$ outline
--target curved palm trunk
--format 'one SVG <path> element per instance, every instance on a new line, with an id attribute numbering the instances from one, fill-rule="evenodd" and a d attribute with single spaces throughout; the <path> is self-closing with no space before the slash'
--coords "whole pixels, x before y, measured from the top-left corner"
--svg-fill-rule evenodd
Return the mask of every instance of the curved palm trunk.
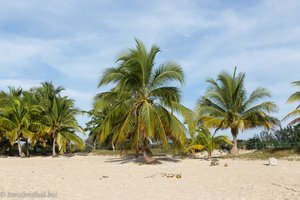
<path id="1" fill-rule="evenodd" d="M 233 138 L 233 142 L 234 144 L 230 152 L 232 154 L 238 154 L 237 140 L 238 130 L 233 128 L 232 127 L 231 131 Z"/>
<path id="2" fill-rule="evenodd" d="M 146 140 L 148 139 L 144 138 L 143 146 L 144 144 L 143 149 L 143 156 L 146 163 L 146 164 L 150 164 L 155 162 L 157 160 L 155 159 L 148 154 L 147 148 L 147 144 Z"/>
<path id="3" fill-rule="evenodd" d="M 22 158 L 26 157 L 25 156 L 23 152 L 22 153 L 22 149 L 20 141 L 20 137 L 18 137 L 18 146 L 19 156 Z"/>
<path id="4" fill-rule="evenodd" d="M 149 156 L 146 150 L 143 151 L 143 156 L 145 160 L 146 164 L 150 164 L 156 161 L 156 159 L 152 158 L 154 157 Z"/>
<path id="5" fill-rule="evenodd" d="M 112 148 L 114 152 L 115 150 L 115 146 L 113 142 L 111 142 Z"/>
<path id="6" fill-rule="evenodd" d="M 53 157 L 56 157 L 57 155 L 55 148 L 56 144 L 56 139 L 57 138 L 53 137 L 53 144 L 52 149 L 53 153 Z"/>

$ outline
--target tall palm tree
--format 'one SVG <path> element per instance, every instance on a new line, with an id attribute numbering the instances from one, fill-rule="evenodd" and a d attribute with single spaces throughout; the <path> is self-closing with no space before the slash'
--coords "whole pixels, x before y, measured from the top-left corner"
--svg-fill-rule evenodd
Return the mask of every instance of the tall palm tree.
<path id="1" fill-rule="evenodd" d="M 294 125 L 299 123 L 300 121 L 300 105 L 298 105 L 295 110 L 289 113 L 284 119 L 285 120 L 296 116 L 296 118 L 292 120 L 289 124 L 290 125 Z M 300 91 L 298 91 L 294 93 L 289 97 L 287 102 L 289 103 L 300 102 Z M 293 85 L 298 86 L 300 87 L 300 81 L 296 81 L 292 83 Z"/>
<path id="2" fill-rule="evenodd" d="M 189 145 L 186 151 L 193 150 L 206 150 L 208 154 L 208 158 L 210 161 L 214 149 L 219 148 L 219 146 L 223 143 L 230 145 L 234 145 L 233 144 L 229 139 L 228 137 L 223 135 L 215 136 L 216 132 L 213 134 L 211 134 L 209 130 L 207 128 L 201 127 L 197 129 L 196 132 L 197 133 L 195 137 Z"/>
<path id="3" fill-rule="evenodd" d="M 99 93 L 95 103 L 104 110 L 108 111 L 99 128 L 100 139 L 103 141 L 111 134 L 113 134 L 112 143 L 117 145 L 129 139 L 133 149 L 142 150 L 146 161 L 149 162 L 153 161 L 149 156 L 149 142 L 160 142 L 166 146 L 170 140 L 181 147 L 186 143 L 186 128 L 178 119 L 174 114 L 173 111 L 183 114 L 187 117 L 192 117 L 188 114 L 191 114 L 190 110 L 180 104 L 180 90 L 173 84 L 177 82 L 184 83 L 184 77 L 182 69 L 178 64 L 171 62 L 167 62 L 156 68 L 154 66 L 154 61 L 159 49 L 157 46 L 153 46 L 148 52 L 143 43 L 136 39 L 136 48 L 128 50 L 125 54 L 120 56 L 117 60 L 119 66 L 107 69 L 100 79 L 99 86 L 110 84 L 114 84 L 114 86 L 109 92 Z"/>
<path id="4" fill-rule="evenodd" d="M 244 73 L 236 74 L 236 67 L 232 76 L 228 72 L 219 73 L 217 80 L 209 79 L 207 81 L 210 85 L 204 96 L 199 99 L 197 103 L 197 113 L 199 120 L 205 127 L 209 128 L 226 129 L 230 128 L 234 141 L 234 145 L 231 152 L 235 154 L 238 153 L 237 142 L 237 137 L 240 131 L 247 129 L 258 127 L 264 127 L 268 129 L 272 128 L 279 121 L 269 115 L 268 114 L 277 110 L 275 103 L 268 101 L 260 102 L 263 98 L 271 96 L 268 90 L 264 88 L 257 88 L 248 96 L 244 85 L 245 75 Z"/>

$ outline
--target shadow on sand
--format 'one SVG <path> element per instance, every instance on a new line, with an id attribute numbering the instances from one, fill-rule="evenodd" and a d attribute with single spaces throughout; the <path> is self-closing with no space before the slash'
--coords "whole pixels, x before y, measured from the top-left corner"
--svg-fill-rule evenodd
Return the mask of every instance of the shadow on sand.
<path id="1" fill-rule="evenodd" d="M 146 164 L 162 164 L 162 162 L 171 162 L 175 163 L 180 162 L 182 161 L 180 159 L 172 158 L 168 156 L 154 156 L 152 157 L 156 160 L 154 162 L 148 163 L 146 161 L 142 155 L 137 156 L 135 155 L 125 155 L 127 156 L 120 157 L 108 158 L 108 160 L 104 162 L 114 163 L 118 163 L 123 164 L 129 163 Z"/>
<path id="2" fill-rule="evenodd" d="M 88 156 L 91 154 L 83 152 L 79 152 L 77 153 L 68 153 L 63 155 L 59 155 L 59 156 L 63 157 L 67 157 L 82 156 Z"/>

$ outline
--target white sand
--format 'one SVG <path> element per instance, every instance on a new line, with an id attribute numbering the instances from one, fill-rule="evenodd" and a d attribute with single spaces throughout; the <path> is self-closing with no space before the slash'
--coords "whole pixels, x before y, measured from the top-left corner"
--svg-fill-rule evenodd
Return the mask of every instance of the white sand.
<path id="1" fill-rule="evenodd" d="M 300 162 L 279 160 L 279 165 L 275 167 L 266 166 L 267 161 L 251 161 L 229 160 L 221 160 L 219 166 L 210 167 L 208 161 L 196 159 L 189 159 L 174 161 L 162 161 L 162 164 L 154 165 L 139 165 L 132 160 L 125 160 L 118 157 L 106 156 L 76 156 L 72 157 L 62 157 L 54 159 L 50 157 L 34 157 L 27 159 L 21 159 L 16 157 L 0 158 L 0 200 L 19 199 L 66 199 L 70 200 L 95 199 L 153 199 L 241 199 L 245 200 L 252 199 L 300 199 Z M 22 195 L 23 192 L 52 192 L 53 197 L 29 198 L 24 197 L 20 198 L 12 198 L 13 193 L 20 193 L 15 195 Z M 183 174 L 181 179 L 163 177 L 162 173 L 168 173 Z M 225 161 L 229 166 L 224 168 Z M 103 178 L 103 176 L 108 176 L 108 178 Z"/>

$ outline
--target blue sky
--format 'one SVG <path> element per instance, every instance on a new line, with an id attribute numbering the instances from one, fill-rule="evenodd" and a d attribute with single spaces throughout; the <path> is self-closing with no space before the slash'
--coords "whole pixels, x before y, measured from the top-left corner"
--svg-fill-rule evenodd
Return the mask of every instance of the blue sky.
<path id="1" fill-rule="evenodd" d="M 104 91 L 106 88 L 97 89 L 97 83 L 101 74 L 105 68 L 115 66 L 115 59 L 122 51 L 134 46 L 134 37 L 140 38 L 148 47 L 153 44 L 159 45 L 162 50 L 157 59 L 158 64 L 167 60 L 175 61 L 181 65 L 186 75 L 186 83 L 182 89 L 183 93 L 182 103 L 188 107 L 194 108 L 197 99 L 203 94 L 207 87 L 205 80 L 209 77 L 215 78 L 219 72 L 226 70 L 231 72 L 236 65 L 238 70 L 246 73 L 246 86 L 249 91 L 261 86 L 269 89 L 273 95 L 272 100 L 279 105 L 280 111 L 274 115 L 280 119 L 297 105 L 286 105 L 286 100 L 291 93 L 295 92 L 297 88 L 293 88 L 290 83 L 300 79 L 300 1 L 296 0 L 248 1 L 198 0 L 131 1 L 95 0 L 84 1 L 76 0 L 53 0 L 49 1 L 31 0 L 2 0 L 0 8 L 0 89 L 4 89 L 9 85 L 22 87 L 26 89 L 35 86 L 44 81 L 52 81 L 56 85 L 63 85 L 66 89 L 65 94 L 76 100 L 77 108 L 86 109 L 91 108 L 93 96 L 98 92 Z M 239 138 L 246 138 L 252 136 L 255 131 L 247 131 L 241 134 Z M 86 119 L 80 116 L 79 120 L 83 125 Z"/>

